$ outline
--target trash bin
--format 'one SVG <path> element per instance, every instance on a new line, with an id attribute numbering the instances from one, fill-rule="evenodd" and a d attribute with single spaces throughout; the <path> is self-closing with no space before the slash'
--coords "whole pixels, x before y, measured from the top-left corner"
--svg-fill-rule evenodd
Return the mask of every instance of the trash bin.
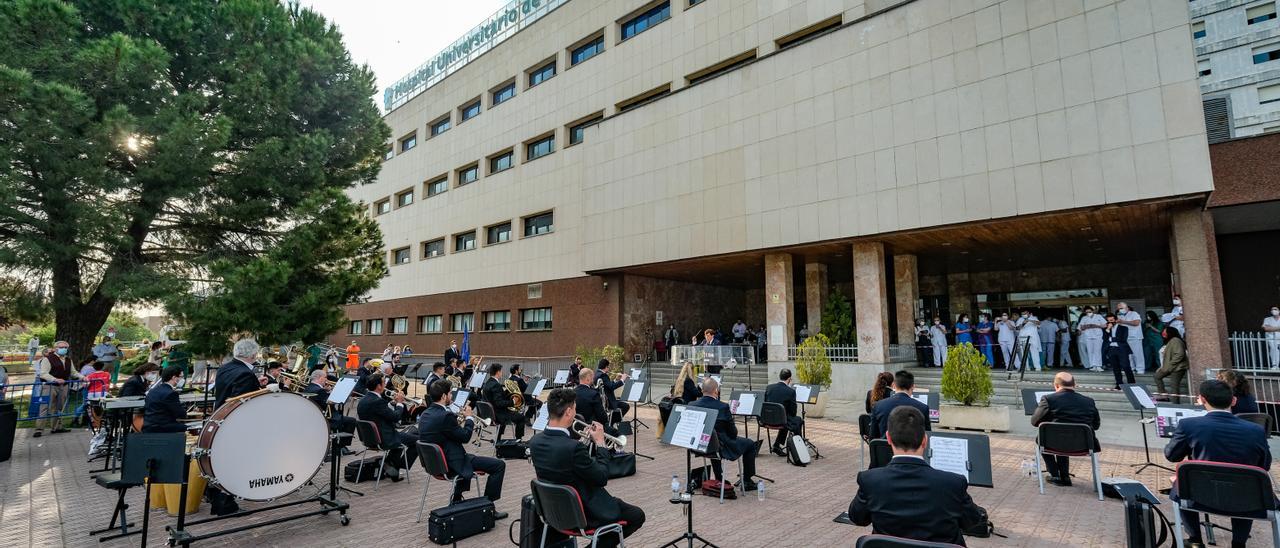
<path id="1" fill-rule="evenodd" d="M 12 402 L 6 401 L 0 401 L 0 462 L 8 461 L 11 457 L 14 439 L 16 431 L 17 413 Z"/>

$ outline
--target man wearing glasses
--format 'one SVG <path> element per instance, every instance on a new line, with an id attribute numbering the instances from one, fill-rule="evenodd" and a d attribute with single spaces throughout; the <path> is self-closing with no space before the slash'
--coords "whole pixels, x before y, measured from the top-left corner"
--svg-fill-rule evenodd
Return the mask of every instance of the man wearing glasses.
<path id="1" fill-rule="evenodd" d="M 36 362 L 35 376 L 44 383 L 43 391 L 48 394 L 48 403 L 41 405 L 39 415 L 46 418 L 37 420 L 33 437 L 41 437 L 46 425 L 50 426 L 52 434 L 69 432 L 63 425 L 61 415 L 67 402 L 69 391 L 68 381 L 83 378 L 75 369 L 69 354 L 69 344 L 65 341 L 57 341 L 52 349 Z"/>

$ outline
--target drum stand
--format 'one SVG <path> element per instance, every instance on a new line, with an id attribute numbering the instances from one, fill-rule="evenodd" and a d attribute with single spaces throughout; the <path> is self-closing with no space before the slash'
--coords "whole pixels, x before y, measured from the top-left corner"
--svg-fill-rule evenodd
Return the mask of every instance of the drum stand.
<path id="1" fill-rule="evenodd" d="M 336 456 L 330 459 L 330 483 L 327 495 L 312 496 L 301 500 L 241 511 L 231 514 L 186 522 L 186 500 L 188 489 L 188 482 L 185 478 L 180 488 L 182 501 L 176 525 L 165 527 L 169 535 L 169 546 L 180 545 L 186 547 L 198 541 L 318 515 L 326 515 L 333 510 L 339 512 L 341 525 L 348 526 L 351 518 L 346 513 L 351 505 L 337 499 L 338 484 L 340 475 L 337 455 L 340 451 L 338 444 L 338 434 L 330 434 L 330 451 Z M 245 516 L 257 513 L 302 505 L 311 503 L 319 503 L 322 508 L 261 522 L 193 536 L 185 527 L 192 525 L 196 525 Z M 184 467 L 190 467 L 190 456 L 185 459 Z"/>

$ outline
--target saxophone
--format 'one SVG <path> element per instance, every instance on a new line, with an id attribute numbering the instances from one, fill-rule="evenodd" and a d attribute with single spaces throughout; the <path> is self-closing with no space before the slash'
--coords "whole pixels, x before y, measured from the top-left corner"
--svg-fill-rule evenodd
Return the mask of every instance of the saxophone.
<path id="1" fill-rule="evenodd" d="M 510 411 L 523 414 L 525 405 L 522 391 L 517 383 L 511 378 L 504 380 L 504 387 L 511 396 L 512 405 L 507 408 Z"/>

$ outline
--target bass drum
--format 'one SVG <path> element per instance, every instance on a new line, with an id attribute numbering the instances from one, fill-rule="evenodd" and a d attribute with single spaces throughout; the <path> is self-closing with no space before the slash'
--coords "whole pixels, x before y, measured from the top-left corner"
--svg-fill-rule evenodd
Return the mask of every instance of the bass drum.
<path id="1" fill-rule="evenodd" d="M 229 400 L 212 415 L 201 431 L 196 443 L 195 459 L 202 474 L 212 484 L 232 495 L 249 501 L 267 501 L 293 493 L 312 478 L 322 465 L 329 439 L 328 423 L 319 409 L 305 397 L 285 392 L 260 392 Z"/>

